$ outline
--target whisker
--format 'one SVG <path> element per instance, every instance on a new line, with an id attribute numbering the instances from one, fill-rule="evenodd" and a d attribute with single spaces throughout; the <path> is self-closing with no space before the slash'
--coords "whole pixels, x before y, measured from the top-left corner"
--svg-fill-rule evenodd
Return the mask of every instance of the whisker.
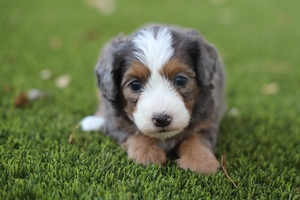
<path id="1" fill-rule="evenodd" d="M 190 117 L 190 122 L 191 124 L 195 123 L 194 116 L 191 112 Z"/>

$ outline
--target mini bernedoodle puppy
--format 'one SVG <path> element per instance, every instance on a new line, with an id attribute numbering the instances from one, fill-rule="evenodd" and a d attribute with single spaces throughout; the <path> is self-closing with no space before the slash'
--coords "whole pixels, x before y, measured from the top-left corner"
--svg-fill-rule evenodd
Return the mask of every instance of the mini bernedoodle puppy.
<path id="1" fill-rule="evenodd" d="M 98 86 L 101 92 L 101 102 L 95 116 L 86 117 L 81 123 L 83 130 L 97 129 L 108 134 L 117 141 L 126 152 L 129 158 L 145 166 L 151 163 L 160 164 L 165 164 L 167 159 L 166 152 L 173 151 L 178 157 L 176 162 L 180 168 L 187 169 L 203 174 L 209 174 L 215 172 L 220 166 L 213 152 L 216 143 L 219 124 L 224 110 L 224 92 L 225 78 L 223 66 L 214 47 L 206 42 L 202 36 L 195 30 L 161 25 L 154 25 L 144 27 L 128 37 L 120 36 L 108 43 L 104 49 L 95 70 L 98 81 Z"/>

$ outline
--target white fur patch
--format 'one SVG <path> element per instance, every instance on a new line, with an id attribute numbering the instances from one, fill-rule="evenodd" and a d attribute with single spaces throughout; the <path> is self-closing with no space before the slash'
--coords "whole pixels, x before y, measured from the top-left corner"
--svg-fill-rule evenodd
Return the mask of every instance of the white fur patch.
<path id="1" fill-rule="evenodd" d="M 152 70 L 158 69 L 162 67 L 173 55 L 174 54 L 174 50 L 172 47 L 172 36 L 170 32 L 169 32 L 167 28 L 159 29 L 156 35 L 153 28 L 147 28 L 149 29 L 145 29 L 141 30 L 133 40 L 133 42 L 138 51 L 134 52 L 134 54 L 138 60 L 144 64 L 149 68 Z"/>
<path id="2" fill-rule="evenodd" d="M 103 119 L 105 118 L 94 116 L 88 116 L 86 117 L 80 121 L 80 125 L 83 131 L 99 131 L 100 129 L 103 125 L 105 120 Z"/>

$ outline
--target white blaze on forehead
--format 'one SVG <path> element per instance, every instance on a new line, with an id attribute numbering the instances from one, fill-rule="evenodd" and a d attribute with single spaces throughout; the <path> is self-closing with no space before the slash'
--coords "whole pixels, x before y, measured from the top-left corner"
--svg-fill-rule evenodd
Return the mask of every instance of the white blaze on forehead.
<path id="1" fill-rule="evenodd" d="M 154 69 L 158 69 L 160 68 L 172 57 L 174 53 L 174 49 L 172 47 L 172 36 L 170 32 L 169 32 L 167 28 L 159 28 L 156 32 L 154 28 L 147 28 L 142 30 L 137 34 L 133 40 L 134 46 L 139 50 L 134 52 L 135 57 L 149 68 L 152 70 L 156 71 L 158 71 Z"/>

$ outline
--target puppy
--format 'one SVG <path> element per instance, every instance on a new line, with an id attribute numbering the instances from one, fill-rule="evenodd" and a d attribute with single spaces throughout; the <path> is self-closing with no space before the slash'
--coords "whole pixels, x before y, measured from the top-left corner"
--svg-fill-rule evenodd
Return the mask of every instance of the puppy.
<path id="1" fill-rule="evenodd" d="M 166 164 L 166 152 L 173 151 L 179 156 L 176 162 L 180 168 L 187 169 L 203 174 L 209 174 L 215 172 L 220 165 L 214 155 L 213 150 L 216 144 L 218 128 L 224 109 L 224 91 L 225 79 L 223 66 L 214 47 L 207 43 L 197 31 L 188 29 L 161 25 L 145 26 L 128 37 L 120 36 L 108 43 L 104 49 L 95 70 L 101 95 L 101 102 L 95 116 L 84 119 L 81 123 L 82 127 L 87 130 L 96 129 L 108 134 L 119 143 L 126 152 L 129 158 L 145 166 L 151 163 L 158 164 Z"/>

